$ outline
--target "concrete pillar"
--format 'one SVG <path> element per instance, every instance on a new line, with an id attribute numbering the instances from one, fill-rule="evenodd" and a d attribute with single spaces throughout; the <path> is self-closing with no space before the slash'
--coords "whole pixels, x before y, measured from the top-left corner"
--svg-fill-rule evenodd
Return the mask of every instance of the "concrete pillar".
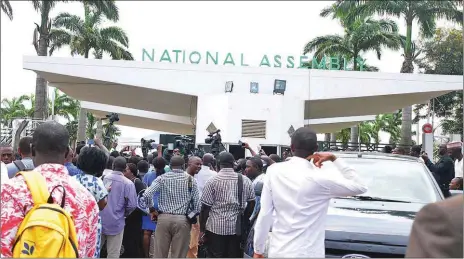
<path id="1" fill-rule="evenodd" d="M 103 120 L 99 119 L 97 121 L 96 137 L 97 138 L 103 141 L 102 135 L 103 137 L 103 130 L 102 121 Z"/>
<path id="2" fill-rule="evenodd" d="M 86 139 L 86 135 L 87 117 L 87 113 L 86 109 L 82 108 L 81 107 L 79 114 L 78 129 L 77 136 L 77 140 L 78 142 L 87 140 Z"/>

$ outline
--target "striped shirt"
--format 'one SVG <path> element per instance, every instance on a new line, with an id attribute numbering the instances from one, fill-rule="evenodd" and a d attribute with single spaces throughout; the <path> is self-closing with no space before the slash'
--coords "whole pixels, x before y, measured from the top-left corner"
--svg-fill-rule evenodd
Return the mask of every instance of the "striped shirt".
<path id="1" fill-rule="evenodd" d="M 211 207 L 209 215 L 206 224 L 206 230 L 207 230 L 218 235 L 233 235 L 235 234 L 237 218 L 240 212 L 244 210 L 247 202 L 255 200 L 255 194 L 253 189 L 251 180 L 246 177 L 242 177 L 243 181 L 242 203 L 241 201 L 242 209 L 239 205 L 238 194 L 238 175 L 230 168 L 224 168 L 218 173 L 206 182 L 201 198 L 201 202 L 206 205 Z"/>
<path id="2" fill-rule="evenodd" d="M 199 192 L 196 180 L 182 170 L 174 169 L 158 177 L 154 180 L 149 188 L 145 191 L 143 195 L 146 200 L 149 207 L 153 207 L 153 197 L 156 192 L 159 192 L 158 208 L 160 213 L 179 215 L 185 215 L 192 212 L 198 214 L 200 211 Z M 192 184 L 191 192 L 188 190 L 189 178 L 191 178 Z"/>

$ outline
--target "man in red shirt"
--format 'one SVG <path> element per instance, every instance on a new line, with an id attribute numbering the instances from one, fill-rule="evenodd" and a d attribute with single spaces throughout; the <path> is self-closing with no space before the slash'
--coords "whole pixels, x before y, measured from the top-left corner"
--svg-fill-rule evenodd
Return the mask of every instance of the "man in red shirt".
<path id="1" fill-rule="evenodd" d="M 66 198 L 64 209 L 68 211 L 73 217 L 78 240 L 78 253 L 81 258 L 90 258 L 94 256 L 96 247 L 97 240 L 98 206 L 93 196 L 78 182 L 69 175 L 67 169 L 63 166 L 68 151 L 69 133 L 63 125 L 53 121 L 49 121 L 44 123 L 37 127 L 33 134 L 32 147 L 32 154 L 34 163 L 37 167 L 33 170 L 40 173 L 44 176 L 48 187 L 48 191 L 51 192 L 53 187 L 61 185 L 66 189 Z M 33 201 L 24 178 L 20 174 L 1 185 L 1 205 L 2 209 L 1 218 L 1 257 L 12 257 L 12 249 L 15 237 L 20 225 L 28 211 L 34 206 Z M 55 201 L 61 201 L 63 194 L 60 188 L 56 188 L 52 194 Z"/>

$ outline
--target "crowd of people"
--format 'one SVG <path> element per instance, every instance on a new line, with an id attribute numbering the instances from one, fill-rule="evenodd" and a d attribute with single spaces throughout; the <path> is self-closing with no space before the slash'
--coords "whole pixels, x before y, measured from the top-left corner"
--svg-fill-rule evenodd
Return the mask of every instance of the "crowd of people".
<path id="1" fill-rule="evenodd" d="M 187 159 L 176 153 L 168 160 L 162 156 L 162 146 L 145 158 L 137 156 L 126 157 L 120 152 L 107 149 L 98 138 L 93 145 L 81 143 L 74 149 L 69 146 L 69 133 L 63 125 L 50 120 L 37 127 L 32 137 L 24 137 L 19 141 L 17 159 L 11 146 L 1 144 L 0 152 L 2 162 L 1 205 L 1 257 L 18 257 L 25 254 L 30 257 L 133 258 L 195 258 L 199 257 L 226 258 L 243 257 L 243 252 L 249 250 L 258 258 L 263 257 L 269 231 L 272 226 L 273 238 L 269 246 L 269 257 L 324 257 L 324 224 L 330 199 L 334 197 L 360 195 L 368 189 L 354 170 L 331 153 L 317 152 L 317 134 L 306 127 L 296 130 L 291 139 L 291 152 L 287 151 L 282 158 L 275 154 L 268 155 L 252 150 L 246 142 L 243 146 L 251 152 L 252 157 L 236 160 L 231 153 L 223 151 L 216 157 L 209 153 L 200 158 L 193 156 Z M 446 183 L 452 187 L 456 184 L 462 189 L 462 168 L 460 183 L 453 183 L 455 164 L 462 167 L 462 152 L 455 152 L 459 145 L 455 143 L 440 147 L 441 159 L 435 164 L 416 148 L 411 149 L 411 156 L 421 156 L 428 168 L 436 175 L 437 181 L 444 192 Z M 325 162 L 334 163 L 339 176 L 322 170 Z M 246 239 L 253 230 L 254 246 L 246 247 Z M 57 240 L 62 240 L 64 245 L 58 245 Z"/>

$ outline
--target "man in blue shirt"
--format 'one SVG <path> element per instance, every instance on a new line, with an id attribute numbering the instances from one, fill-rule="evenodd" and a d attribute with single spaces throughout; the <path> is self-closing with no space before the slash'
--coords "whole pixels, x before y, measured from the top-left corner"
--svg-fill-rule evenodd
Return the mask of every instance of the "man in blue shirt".
<path id="1" fill-rule="evenodd" d="M 22 160 L 17 160 L 7 165 L 8 175 L 9 178 L 13 178 L 16 174 L 17 172 L 25 170 L 32 170 L 35 168 L 34 165 L 32 158 L 31 145 L 32 141 L 32 137 L 28 136 L 22 138 L 19 142 L 18 148 L 18 152 L 21 156 Z"/>

